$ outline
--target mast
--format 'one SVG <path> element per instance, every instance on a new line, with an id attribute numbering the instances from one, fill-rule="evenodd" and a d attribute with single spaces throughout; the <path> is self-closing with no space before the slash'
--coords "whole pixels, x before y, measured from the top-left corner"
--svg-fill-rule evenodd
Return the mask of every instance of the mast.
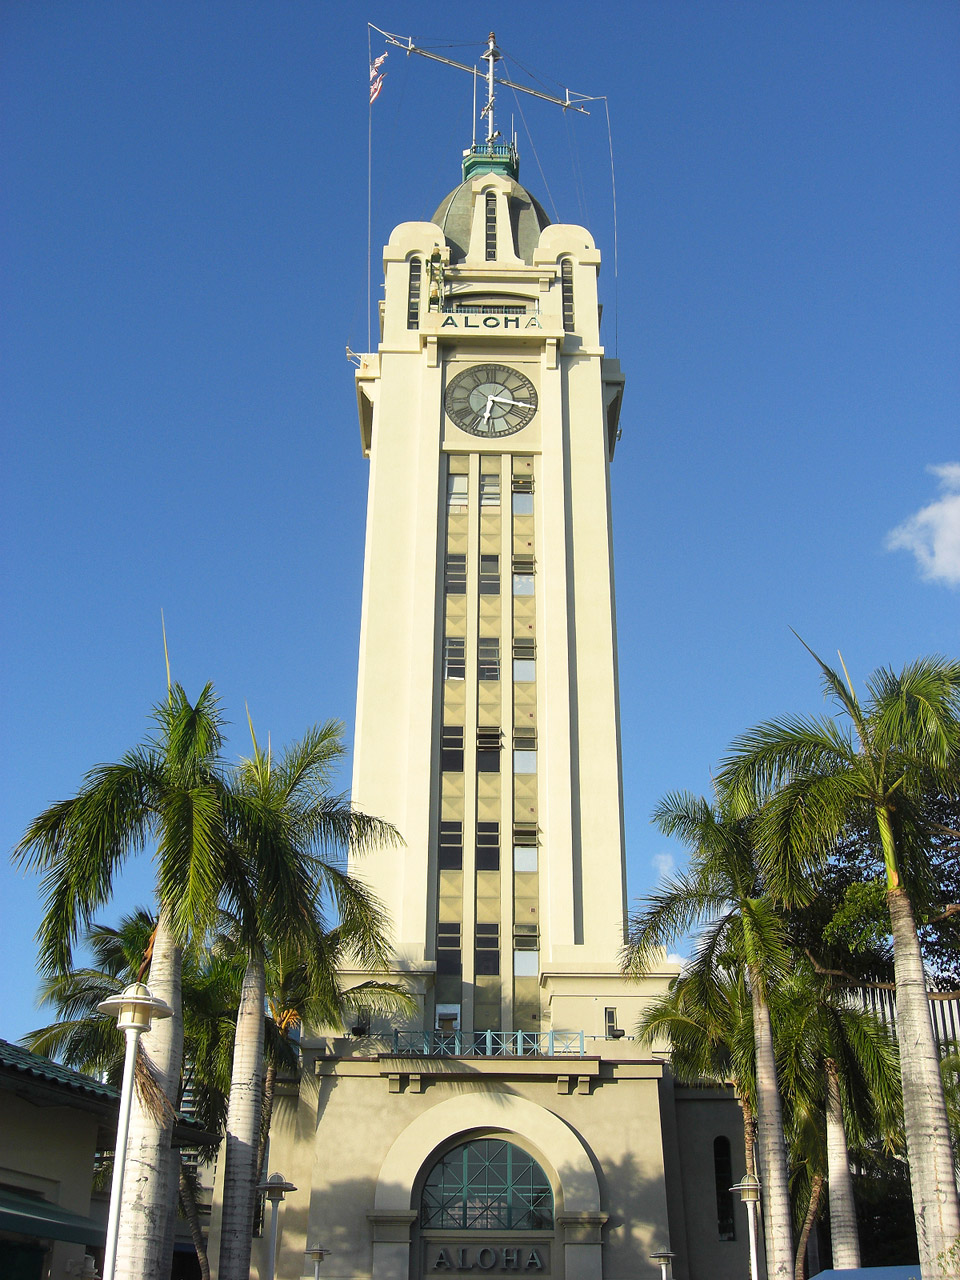
<path id="1" fill-rule="evenodd" d="M 495 96 L 494 87 L 495 81 L 494 70 L 496 62 L 502 57 L 496 45 L 495 36 L 491 30 L 488 37 L 488 46 L 486 52 L 482 55 L 482 59 L 487 61 L 488 66 L 487 77 L 487 102 L 481 114 L 487 116 L 487 142 L 489 146 L 494 142 L 497 135 L 495 130 L 494 115 L 494 106 Z"/>

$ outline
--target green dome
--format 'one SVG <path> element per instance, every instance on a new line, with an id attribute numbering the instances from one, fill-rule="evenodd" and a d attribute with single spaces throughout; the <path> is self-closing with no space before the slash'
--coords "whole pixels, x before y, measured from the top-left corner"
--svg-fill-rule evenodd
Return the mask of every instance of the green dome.
<path id="1" fill-rule="evenodd" d="M 532 265 L 534 251 L 538 244 L 541 231 L 551 222 L 539 202 L 516 180 L 515 153 L 511 147 L 514 159 L 512 173 L 501 166 L 501 161 L 496 157 L 488 157 L 488 163 L 471 165 L 474 149 L 466 153 L 464 163 L 465 180 L 445 197 L 430 220 L 441 228 L 451 251 L 451 263 L 461 262 L 465 258 L 469 245 L 473 211 L 472 181 L 480 172 L 497 172 L 510 179 L 508 202 L 515 252 L 527 265 Z"/>

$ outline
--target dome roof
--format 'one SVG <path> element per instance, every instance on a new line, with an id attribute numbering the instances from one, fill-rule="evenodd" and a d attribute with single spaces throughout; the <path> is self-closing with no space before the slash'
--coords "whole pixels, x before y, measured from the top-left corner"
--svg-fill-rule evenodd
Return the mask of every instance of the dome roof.
<path id="1" fill-rule="evenodd" d="M 433 223 L 440 226 L 451 249 L 451 264 L 465 259 L 470 240 L 473 206 L 472 182 L 475 174 L 471 174 L 443 200 L 431 219 Z M 534 250 L 538 244 L 541 231 L 551 223 L 540 203 L 516 180 L 511 179 L 508 203 L 516 253 L 528 266 L 532 264 Z"/>

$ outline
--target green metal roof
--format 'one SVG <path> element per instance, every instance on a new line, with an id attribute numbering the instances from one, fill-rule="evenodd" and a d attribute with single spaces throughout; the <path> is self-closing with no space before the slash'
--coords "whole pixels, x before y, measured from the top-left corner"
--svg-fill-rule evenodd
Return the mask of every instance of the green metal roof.
<path id="1" fill-rule="evenodd" d="M 48 1058 L 30 1051 L 23 1047 L 0 1039 L 0 1070 L 4 1069 L 63 1087 L 108 1102 L 118 1102 L 120 1092 L 112 1086 L 101 1083 L 90 1076 L 59 1064 Z"/>
<path id="2" fill-rule="evenodd" d="M 18 1194 L 8 1189 L 0 1189 L 0 1229 L 16 1232 L 25 1236 L 99 1246 L 103 1247 L 105 1240 L 105 1226 L 89 1218 L 63 1209 L 39 1198 L 28 1195 Z"/>

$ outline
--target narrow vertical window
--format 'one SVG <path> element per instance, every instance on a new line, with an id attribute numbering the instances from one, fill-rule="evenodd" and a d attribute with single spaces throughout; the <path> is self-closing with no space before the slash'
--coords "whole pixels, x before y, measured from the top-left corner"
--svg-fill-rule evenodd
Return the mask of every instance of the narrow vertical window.
<path id="1" fill-rule="evenodd" d="M 501 732 L 500 727 L 478 727 L 477 736 L 477 769 L 481 772 L 500 772 Z"/>
<path id="2" fill-rule="evenodd" d="M 438 860 L 439 870 L 462 870 L 463 846 L 463 829 L 461 821 L 440 821 Z"/>
<path id="3" fill-rule="evenodd" d="M 513 644 L 513 682 L 533 682 L 536 677 L 536 643 L 533 638 L 525 637 L 514 637 Z"/>
<path id="4" fill-rule="evenodd" d="M 730 1142 L 728 1138 L 719 1135 L 714 1141 L 713 1147 L 716 1195 L 718 1236 L 721 1241 L 731 1241 L 735 1239 L 734 1211 L 731 1187 L 733 1178 Z"/>
<path id="5" fill-rule="evenodd" d="M 512 511 L 514 516 L 533 514 L 533 476 L 520 476 L 514 475 L 512 482 Z"/>
<path id="6" fill-rule="evenodd" d="M 564 259 L 561 264 L 561 294 L 563 327 L 565 331 L 573 331 L 575 322 L 574 307 L 573 274 L 573 267 L 571 259 Z"/>
<path id="7" fill-rule="evenodd" d="M 495 923 L 477 923 L 476 928 L 475 971 L 477 975 L 498 975 L 500 971 L 499 940 L 499 925 Z"/>
<path id="8" fill-rule="evenodd" d="M 500 594 L 500 587 L 499 556 L 494 554 L 482 554 L 480 558 L 479 589 L 480 594 Z"/>
<path id="9" fill-rule="evenodd" d="M 465 637 L 447 636 L 444 640 L 443 675 L 444 680 L 463 680 L 465 676 Z"/>
<path id="10" fill-rule="evenodd" d="M 500 477 L 492 474 L 485 474 L 480 476 L 480 502 L 481 508 L 500 507 Z"/>
<path id="11" fill-rule="evenodd" d="M 517 774 L 535 774 L 537 770 L 537 738 L 536 729 L 528 726 L 516 726 L 514 730 L 513 743 L 513 771 Z"/>
<path id="12" fill-rule="evenodd" d="M 476 867 L 478 871 L 492 871 L 499 870 L 500 864 L 500 847 L 499 822 L 478 821 L 476 836 Z"/>
<path id="13" fill-rule="evenodd" d="M 461 953 L 461 925 L 457 923 L 439 922 L 437 928 L 437 974 L 460 975 L 462 970 Z"/>
<path id="14" fill-rule="evenodd" d="M 452 514 L 461 514 L 467 512 L 468 494 L 468 476 L 464 474 L 452 474 L 447 476 L 448 504 L 448 511 Z"/>
<path id="15" fill-rule="evenodd" d="M 487 192 L 485 199 L 485 254 L 486 260 L 495 260 L 497 256 L 496 196 L 494 192 Z"/>
<path id="16" fill-rule="evenodd" d="M 411 258 L 409 266 L 407 325 L 407 329 L 416 330 L 419 326 L 421 282 L 422 274 L 422 264 L 420 258 Z"/>
<path id="17" fill-rule="evenodd" d="M 521 873 L 536 872 L 538 868 L 538 831 L 536 823 L 515 823 L 513 830 L 514 854 L 514 870 Z"/>
<path id="18" fill-rule="evenodd" d="M 464 766 L 464 730 L 462 726 L 451 726 L 443 725 L 441 732 L 441 770 L 447 772 L 463 772 Z"/>
<path id="19" fill-rule="evenodd" d="M 466 555 L 453 553 L 447 555 L 445 563 L 445 588 L 447 593 L 451 595 L 464 595 L 466 591 Z"/>
<path id="20" fill-rule="evenodd" d="M 535 565 L 533 556 L 513 556 L 513 596 L 528 596 L 534 594 L 534 569 Z"/>
<path id="21" fill-rule="evenodd" d="M 478 680 L 500 680 L 500 642 L 498 637 L 480 637 L 478 641 Z"/>

